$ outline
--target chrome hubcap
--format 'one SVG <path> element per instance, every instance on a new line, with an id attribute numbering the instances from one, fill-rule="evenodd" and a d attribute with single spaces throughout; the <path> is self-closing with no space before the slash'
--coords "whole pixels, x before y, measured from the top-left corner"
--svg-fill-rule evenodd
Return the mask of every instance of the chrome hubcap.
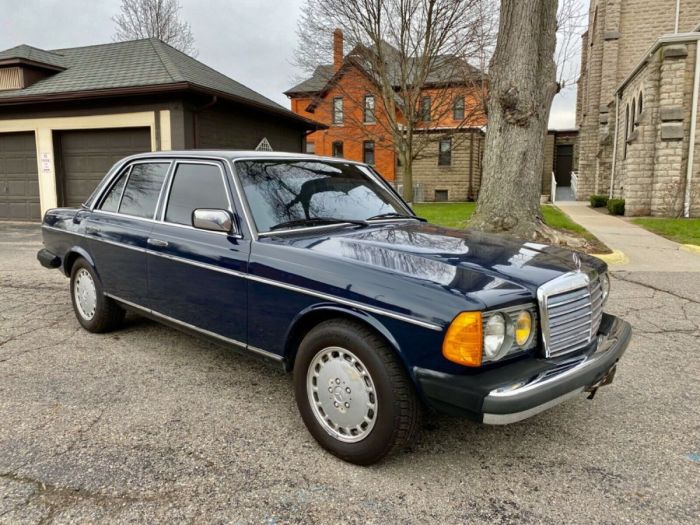
<path id="1" fill-rule="evenodd" d="M 77 273 L 74 286 L 75 303 L 80 314 L 84 319 L 89 321 L 94 317 L 96 309 L 97 295 L 95 284 L 93 279 L 89 272 L 82 267 Z"/>
<path id="2" fill-rule="evenodd" d="M 329 347 L 318 352 L 311 362 L 307 374 L 307 393 L 314 415 L 317 420 L 330 435 L 343 442 L 359 442 L 370 433 L 376 422 L 378 405 L 375 388 L 371 377 L 362 362 L 351 352 L 340 347 Z"/>

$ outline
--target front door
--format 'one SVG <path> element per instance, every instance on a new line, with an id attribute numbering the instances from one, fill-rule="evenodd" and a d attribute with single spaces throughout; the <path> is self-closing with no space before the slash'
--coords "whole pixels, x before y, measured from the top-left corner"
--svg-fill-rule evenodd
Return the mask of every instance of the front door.
<path id="1" fill-rule="evenodd" d="M 160 192 L 172 162 L 166 161 L 157 161 L 145 162 L 140 161 L 126 167 L 117 177 L 103 199 L 97 203 L 93 212 L 87 217 L 85 229 L 94 259 L 96 270 L 106 292 L 120 299 L 148 309 L 146 253 L 148 248 L 147 240 L 154 224 L 154 218 Z"/>
<path id="2" fill-rule="evenodd" d="M 155 223 L 149 236 L 148 271 L 150 304 L 153 311 L 190 326 L 242 344 L 247 343 L 247 283 L 244 276 L 247 271 L 250 241 L 237 235 L 195 229 L 192 224 L 192 213 L 197 208 L 234 210 L 227 176 L 222 164 L 212 161 L 178 161 L 167 184 L 166 197 L 159 215 L 163 220 Z"/>

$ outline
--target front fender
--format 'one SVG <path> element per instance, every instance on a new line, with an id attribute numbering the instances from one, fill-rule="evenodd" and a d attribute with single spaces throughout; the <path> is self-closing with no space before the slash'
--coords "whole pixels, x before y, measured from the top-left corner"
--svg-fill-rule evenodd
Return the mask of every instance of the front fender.
<path id="1" fill-rule="evenodd" d="M 317 303 L 306 308 L 297 314 L 290 325 L 285 335 L 285 349 L 284 358 L 285 366 L 288 371 L 292 370 L 298 346 L 306 333 L 319 323 L 331 318 L 340 316 L 354 319 L 371 327 L 381 335 L 396 352 L 407 371 L 411 371 L 399 344 L 388 328 L 378 319 L 369 313 L 334 303 Z"/>

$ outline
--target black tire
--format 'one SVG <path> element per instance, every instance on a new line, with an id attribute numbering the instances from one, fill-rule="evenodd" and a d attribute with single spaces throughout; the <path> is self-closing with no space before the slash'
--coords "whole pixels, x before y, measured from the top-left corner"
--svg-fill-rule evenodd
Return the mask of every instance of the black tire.
<path id="1" fill-rule="evenodd" d="M 388 455 L 412 444 L 416 439 L 420 425 L 421 406 L 411 381 L 394 352 L 377 333 L 363 325 L 346 319 L 333 319 L 322 323 L 312 329 L 305 337 L 299 347 L 294 366 L 294 384 L 296 401 L 303 420 L 309 431 L 322 447 L 343 460 L 360 465 L 369 465 L 379 461 Z M 358 358 L 371 377 L 376 393 L 377 410 L 374 425 L 360 441 L 349 443 L 337 438 L 318 421 L 307 390 L 307 375 L 314 359 L 322 350 L 337 347 L 348 350 Z"/>
<path id="2" fill-rule="evenodd" d="M 102 333 L 114 330 L 120 326 L 123 321 L 126 311 L 110 298 L 105 296 L 99 279 L 90 264 L 84 259 L 81 258 L 75 261 L 71 269 L 70 290 L 72 303 L 75 315 L 80 324 L 88 331 L 94 333 Z M 95 288 L 95 303 L 94 314 L 90 317 L 83 314 L 77 303 L 76 290 L 76 282 L 81 271 L 89 273 Z"/>

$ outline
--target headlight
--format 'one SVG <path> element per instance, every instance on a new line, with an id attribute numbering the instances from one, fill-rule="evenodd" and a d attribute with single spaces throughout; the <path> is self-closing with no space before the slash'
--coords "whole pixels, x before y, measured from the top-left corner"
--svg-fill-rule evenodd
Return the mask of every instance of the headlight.
<path id="1" fill-rule="evenodd" d="M 610 291 L 610 278 L 607 272 L 599 275 L 601 285 L 602 295 L 602 304 L 605 304 L 608 298 Z"/>
<path id="2" fill-rule="evenodd" d="M 496 359 L 503 348 L 506 338 L 507 328 L 506 319 L 502 314 L 498 313 L 491 316 L 486 324 L 484 328 L 484 357 L 490 360 Z"/>
<path id="3" fill-rule="evenodd" d="M 533 321 L 530 311 L 524 310 L 516 318 L 514 330 L 514 338 L 517 345 L 523 348 L 528 342 L 532 333 Z"/>

